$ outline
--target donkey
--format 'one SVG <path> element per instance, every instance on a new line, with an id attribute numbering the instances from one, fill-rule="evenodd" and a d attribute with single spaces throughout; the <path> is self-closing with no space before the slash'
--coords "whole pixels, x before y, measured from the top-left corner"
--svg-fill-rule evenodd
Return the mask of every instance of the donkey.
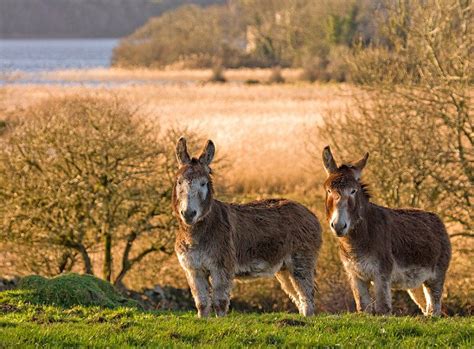
<path id="1" fill-rule="evenodd" d="M 391 288 L 406 290 L 424 315 L 441 315 L 441 300 L 446 273 L 451 257 L 451 245 L 444 224 L 436 214 L 416 209 L 392 209 L 371 203 L 367 188 L 360 178 L 368 158 L 368 153 L 356 163 L 337 165 L 328 145 L 323 151 L 323 161 L 328 177 L 324 184 L 326 192 L 326 217 L 329 222 L 330 228 L 338 237 L 340 257 L 348 275 L 358 311 L 364 311 L 380 314 L 391 313 Z M 369 292 L 369 283 L 373 283 L 375 290 L 375 307 Z"/>
<path id="2" fill-rule="evenodd" d="M 228 310 L 233 279 L 241 277 L 253 277 L 276 276 L 284 290 L 299 309 L 300 313 L 306 316 L 314 314 L 315 285 L 314 281 L 317 256 L 322 243 L 320 223 L 315 215 L 305 207 L 298 203 L 283 199 L 271 199 L 242 204 L 226 203 L 215 199 L 210 165 L 214 157 L 215 149 L 213 142 L 209 140 L 198 158 L 191 158 L 188 153 L 185 139 L 181 136 L 176 147 L 176 154 L 179 166 L 173 190 L 173 210 L 179 222 L 180 228 L 176 236 L 175 248 L 180 264 L 184 270 L 200 317 L 209 317 L 212 305 L 217 316 L 225 316 Z"/>

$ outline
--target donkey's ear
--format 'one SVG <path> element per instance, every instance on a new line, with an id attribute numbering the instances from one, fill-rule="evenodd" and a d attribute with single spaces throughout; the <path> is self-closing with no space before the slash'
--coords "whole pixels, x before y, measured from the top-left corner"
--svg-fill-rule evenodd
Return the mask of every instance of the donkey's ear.
<path id="1" fill-rule="evenodd" d="M 177 143 L 176 148 L 176 155 L 179 166 L 182 166 L 190 163 L 191 161 L 190 157 L 187 150 L 186 140 L 184 137 L 180 137 L 180 138 Z"/>
<path id="2" fill-rule="evenodd" d="M 212 161 L 214 157 L 215 151 L 215 147 L 214 143 L 210 140 L 208 140 L 200 156 L 199 157 L 199 161 L 203 164 L 209 166 Z"/>
<path id="3" fill-rule="evenodd" d="M 335 172 L 337 169 L 337 165 L 331 152 L 330 147 L 331 146 L 326 146 L 323 151 L 322 155 L 324 167 L 328 175 Z"/>
<path id="4" fill-rule="evenodd" d="M 362 158 L 352 165 L 352 170 L 354 173 L 355 178 L 358 180 L 360 180 L 361 175 L 362 171 L 366 165 L 369 155 L 368 151 Z"/>

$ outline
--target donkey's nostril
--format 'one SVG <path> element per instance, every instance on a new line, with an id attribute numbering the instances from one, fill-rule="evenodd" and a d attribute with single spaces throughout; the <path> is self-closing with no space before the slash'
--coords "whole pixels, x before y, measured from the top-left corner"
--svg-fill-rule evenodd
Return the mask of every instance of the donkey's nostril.
<path id="1" fill-rule="evenodd" d="M 331 222 L 330 224 L 332 228 L 335 228 L 334 222 Z"/>
<path id="2" fill-rule="evenodd" d="M 190 217 L 194 217 L 195 216 L 197 212 L 194 210 L 192 210 L 189 215 Z"/>
<path id="3" fill-rule="evenodd" d="M 347 227 L 347 223 L 345 223 L 343 229 L 346 229 Z"/>

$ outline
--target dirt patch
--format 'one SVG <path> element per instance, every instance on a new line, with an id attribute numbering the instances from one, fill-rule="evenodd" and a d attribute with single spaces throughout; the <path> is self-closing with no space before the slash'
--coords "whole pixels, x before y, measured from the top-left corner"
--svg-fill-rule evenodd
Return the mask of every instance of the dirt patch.
<path id="1" fill-rule="evenodd" d="M 3 314 L 14 312 L 20 311 L 19 310 L 19 308 L 13 305 L 7 304 L 0 304 L 0 313 Z"/>
<path id="2" fill-rule="evenodd" d="M 292 319 L 282 319 L 277 322 L 278 326 L 284 327 L 288 326 L 293 327 L 305 326 L 306 324 L 304 321 Z"/>

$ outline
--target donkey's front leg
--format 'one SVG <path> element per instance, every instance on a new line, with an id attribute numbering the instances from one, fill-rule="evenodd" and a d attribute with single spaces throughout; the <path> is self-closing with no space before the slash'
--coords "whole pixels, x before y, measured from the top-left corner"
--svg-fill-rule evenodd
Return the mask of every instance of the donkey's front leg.
<path id="1" fill-rule="evenodd" d="M 232 285 L 232 281 L 233 277 L 225 269 L 217 269 L 211 270 L 210 280 L 212 288 L 212 292 L 213 304 L 216 314 L 216 316 L 221 317 L 226 315 L 229 307 L 230 300 L 230 296 Z"/>
<path id="2" fill-rule="evenodd" d="M 208 317 L 211 309 L 208 275 L 203 270 L 193 269 L 186 269 L 186 274 L 187 280 L 191 290 L 196 307 L 198 311 L 198 317 L 203 318 Z"/>
<path id="3" fill-rule="evenodd" d="M 349 273 L 349 276 L 351 287 L 356 305 L 357 312 L 373 312 L 373 305 L 369 290 L 369 282 L 365 281 L 361 279 L 354 273 Z"/>
<path id="4" fill-rule="evenodd" d="M 381 274 L 383 275 L 378 275 L 374 281 L 375 291 L 375 314 L 390 314 L 392 309 L 391 288 L 390 279 L 390 275 L 385 275 Z"/>

